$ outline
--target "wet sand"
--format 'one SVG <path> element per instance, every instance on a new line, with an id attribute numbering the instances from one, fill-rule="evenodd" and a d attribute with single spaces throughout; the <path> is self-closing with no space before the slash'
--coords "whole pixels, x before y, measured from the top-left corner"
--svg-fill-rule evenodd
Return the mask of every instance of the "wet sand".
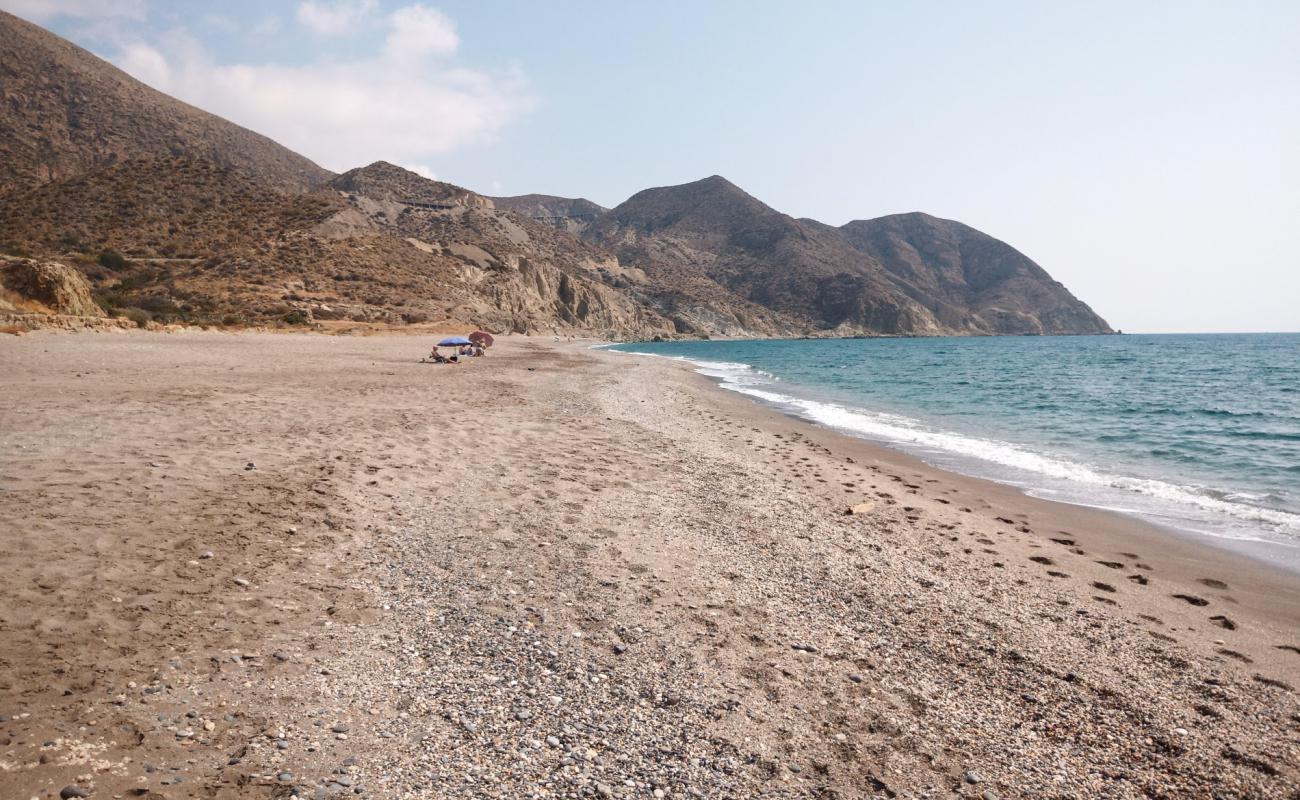
<path id="1" fill-rule="evenodd" d="M 193 332 L 29 335 L 0 341 L 0 781 L 0 797 L 53 797 L 73 783 L 100 797 L 586 797 L 1019 797 L 1291 797 L 1300 778 L 1295 686 L 1300 679 L 1300 579 L 1109 513 L 1029 499 L 1013 489 L 936 470 L 904 455 L 816 428 L 722 391 L 678 362 L 589 350 L 588 344 L 506 339 L 487 358 L 456 366 L 418 365 L 426 339 Z"/>

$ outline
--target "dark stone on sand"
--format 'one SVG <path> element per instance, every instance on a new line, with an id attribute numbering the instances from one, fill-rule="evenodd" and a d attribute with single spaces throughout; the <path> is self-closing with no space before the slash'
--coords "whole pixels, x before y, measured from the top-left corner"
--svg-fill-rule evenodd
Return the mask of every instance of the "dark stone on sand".
<path id="1" fill-rule="evenodd" d="M 71 798 L 85 798 L 90 796 L 90 792 L 77 785 L 67 785 L 60 791 L 59 796 L 62 800 L 68 800 Z"/>
<path id="2" fill-rule="evenodd" d="M 618 655 L 621 655 L 626 652 L 627 649 L 625 645 L 621 644 L 615 644 L 613 647 L 613 652 Z"/>
<path id="3" fill-rule="evenodd" d="M 350 726 L 344 723 L 338 723 L 333 725 L 331 729 L 333 733 L 346 733 L 350 730 Z"/>
<path id="4" fill-rule="evenodd" d="M 848 675 L 848 679 L 852 682 L 857 683 L 861 683 L 863 679 L 861 675 L 856 673 Z"/>

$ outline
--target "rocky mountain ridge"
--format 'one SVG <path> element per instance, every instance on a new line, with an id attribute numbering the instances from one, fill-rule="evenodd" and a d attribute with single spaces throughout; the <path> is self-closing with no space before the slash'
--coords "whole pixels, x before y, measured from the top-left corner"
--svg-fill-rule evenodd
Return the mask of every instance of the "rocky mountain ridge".
<path id="1" fill-rule="evenodd" d="M 919 213 L 854 222 L 839 229 L 810 219 L 796 219 L 772 209 L 717 175 L 688 184 L 644 190 L 601 217 L 582 234 L 585 239 L 610 249 L 626 263 L 639 266 L 663 285 L 679 285 L 683 271 L 703 276 L 729 294 L 768 309 L 778 317 L 781 333 L 851 335 L 871 334 L 948 335 L 1107 333 L 1111 328 L 1032 261 L 1004 243 L 962 224 Z"/>
<path id="2" fill-rule="evenodd" d="M 380 161 L 336 176 L 269 140 L 147 87 L 82 49 L 12 15 L 0 15 L 0 229 L 0 250 L 64 262 L 82 271 L 100 305 L 110 312 L 171 321 L 423 323 L 527 332 L 580 332 L 615 338 L 662 336 L 794 336 L 1107 333 L 1106 323 L 1023 254 L 967 226 L 917 213 L 833 226 L 779 213 L 718 175 L 688 184 L 643 190 L 611 210 L 580 198 L 539 195 L 493 198 Z"/>
<path id="3" fill-rule="evenodd" d="M 579 234 L 598 218 L 609 210 L 585 198 L 568 198 L 538 194 L 528 194 L 519 196 L 494 198 L 497 207 L 547 224 L 575 235 Z"/>

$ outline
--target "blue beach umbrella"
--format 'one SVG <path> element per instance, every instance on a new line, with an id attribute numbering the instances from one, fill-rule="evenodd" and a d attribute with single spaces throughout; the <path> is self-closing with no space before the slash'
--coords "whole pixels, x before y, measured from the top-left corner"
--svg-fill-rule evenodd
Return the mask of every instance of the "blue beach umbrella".
<path id="1" fill-rule="evenodd" d="M 460 346 L 473 344 L 468 338 L 461 336 L 452 336 L 444 339 L 438 342 L 438 346 Z"/>

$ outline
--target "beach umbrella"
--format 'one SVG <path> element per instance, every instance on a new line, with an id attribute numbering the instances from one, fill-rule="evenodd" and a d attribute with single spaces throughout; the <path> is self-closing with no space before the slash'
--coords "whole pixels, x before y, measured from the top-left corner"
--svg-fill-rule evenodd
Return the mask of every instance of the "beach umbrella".
<path id="1" fill-rule="evenodd" d="M 453 337 L 448 337 L 438 342 L 438 346 L 461 346 L 473 344 L 468 338 L 461 336 L 451 336 Z"/>
<path id="2" fill-rule="evenodd" d="M 494 342 L 494 338 L 490 333 L 483 331 L 477 331 L 470 334 L 468 338 L 474 343 L 486 348 L 491 347 Z"/>

